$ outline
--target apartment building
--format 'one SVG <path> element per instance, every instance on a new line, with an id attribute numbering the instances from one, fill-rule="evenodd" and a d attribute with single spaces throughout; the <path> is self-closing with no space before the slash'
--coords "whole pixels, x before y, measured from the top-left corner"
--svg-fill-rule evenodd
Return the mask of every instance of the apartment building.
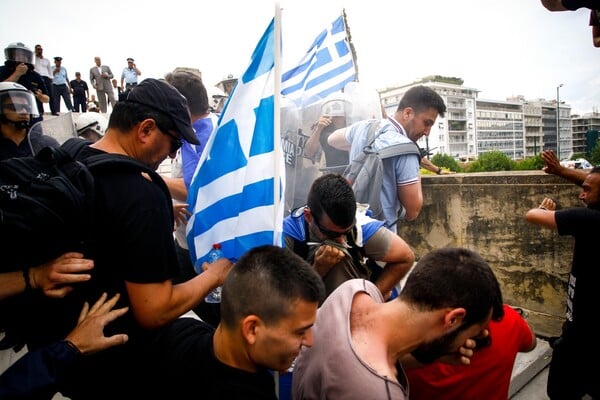
<path id="1" fill-rule="evenodd" d="M 403 93 L 413 86 L 422 85 L 431 87 L 444 99 L 448 110 L 444 118 L 438 118 L 428 138 L 424 137 L 418 142 L 421 147 L 431 149 L 433 154 L 440 153 L 449 154 L 460 160 L 472 159 L 483 153 L 490 151 L 502 151 L 510 158 L 516 160 L 533 156 L 549 148 L 560 154 L 561 159 L 568 158 L 584 146 L 584 138 L 589 126 L 597 126 L 600 121 L 600 113 L 577 120 L 577 134 L 574 133 L 571 117 L 571 107 L 563 102 L 541 99 L 527 100 L 521 95 L 502 100 L 478 99 L 479 90 L 463 86 L 463 79 L 434 76 L 430 76 L 410 84 L 382 89 L 378 91 L 384 108 L 388 115 L 392 115 L 396 110 Z"/>

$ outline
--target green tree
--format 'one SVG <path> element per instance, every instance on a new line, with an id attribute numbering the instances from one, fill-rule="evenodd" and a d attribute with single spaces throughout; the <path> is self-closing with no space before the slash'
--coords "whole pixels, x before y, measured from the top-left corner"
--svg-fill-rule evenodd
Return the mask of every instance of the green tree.
<path id="1" fill-rule="evenodd" d="M 513 169 L 515 163 L 506 156 L 503 152 L 499 151 L 492 151 L 481 154 L 473 163 L 472 162 L 469 166 L 468 172 L 481 172 L 504 171 L 509 171 Z"/>
<path id="2" fill-rule="evenodd" d="M 589 159 L 590 163 L 596 166 L 596 165 L 600 165 L 600 141 L 598 141 L 594 147 L 592 149 L 590 153 L 590 157 Z"/>
<path id="3" fill-rule="evenodd" d="M 538 155 L 531 157 L 526 158 L 515 163 L 514 168 L 516 170 L 539 170 L 545 165 L 541 157 L 541 154 Z"/>
<path id="4" fill-rule="evenodd" d="M 461 169 L 456 160 L 451 155 L 438 153 L 431 158 L 431 162 L 440 167 L 442 167 L 455 172 L 461 172 Z"/>

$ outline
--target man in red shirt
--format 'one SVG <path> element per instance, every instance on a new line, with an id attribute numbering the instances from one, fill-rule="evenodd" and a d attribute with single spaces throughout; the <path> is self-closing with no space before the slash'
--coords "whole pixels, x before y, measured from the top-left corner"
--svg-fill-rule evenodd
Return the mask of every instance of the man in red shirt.
<path id="1" fill-rule="evenodd" d="M 489 345 L 475 350 L 469 365 L 450 365 L 438 361 L 419 368 L 406 369 L 406 374 L 409 382 L 410 400 L 435 399 L 451 400 L 470 399 L 507 400 L 512 371 L 517 352 L 528 352 L 534 349 L 536 345 L 536 338 L 532 329 L 516 310 L 505 304 L 504 309 L 504 317 L 499 321 L 491 320 L 489 324 L 490 340 Z"/>

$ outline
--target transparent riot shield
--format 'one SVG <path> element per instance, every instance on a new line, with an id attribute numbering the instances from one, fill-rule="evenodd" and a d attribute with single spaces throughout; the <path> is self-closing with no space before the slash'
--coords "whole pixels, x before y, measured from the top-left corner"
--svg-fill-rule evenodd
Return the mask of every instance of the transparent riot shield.
<path id="1" fill-rule="evenodd" d="M 60 144 L 73 137 L 77 137 L 77 133 L 74 124 L 71 111 L 55 117 L 45 117 L 45 119 L 34 124 L 30 129 L 30 135 L 35 134 L 41 134 L 55 138 Z"/>
<path id="2" fill-rule="evenodd" d="M 295 104 L 283 96 L 281 100 L 280 117 L 280 121 L 281 127 L 280 131 L 281 137 L 281 144 L 285 162 L 286 183 L 285 194 L 285 208 L 284 217 L 290 214 L 291 210 L 303 204 L 307 198 L 302 199 L 300 193 L 296 194 L 296 182 L 302 180 L 302 156 L 301 151 L 303 143 L 302 134 L 302 130 L 300 126 L 300 116 L 299 111 Z"/>
<path id="3" fill-rule="evenodd" d="M 379 93 L 373 88 L 369 88 L 357 82 L 349 82 L 344 89 L 344 100 L 352 105 L 346 114 L 347 123 L 350 125 L 361 120 L 372 119 L 382 119 L 382 106 Z"/>
<path id="4" fill-rule="evenodd" d="M 365 119 L 378 119 L 382 117 L 379 95 L 376 90 L 364 88 L 355 82 L 351 82 L 341 91 L 333 93 L 320 100 L 312 98 L 308 100 L 297 103 L 282 97 L 281 116 L 281 141 L 286 163 L 286 216 L 293 209 L 305 205 L 309 189 L 315 179 L 325 173 L 342 173 L 349 162 L 347 152 L 328 146 L 327 137 L 336 130 L 347 127 L 353 123 Z M 322 129 L 317 130 L 319 123 Z"/>

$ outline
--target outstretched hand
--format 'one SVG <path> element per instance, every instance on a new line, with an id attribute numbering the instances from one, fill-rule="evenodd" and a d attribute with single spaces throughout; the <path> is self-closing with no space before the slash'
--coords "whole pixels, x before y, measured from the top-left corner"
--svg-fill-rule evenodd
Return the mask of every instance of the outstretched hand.
<path id="1" fill-rule="evenodd" d="M 559 175 L 560 171 L 564 168 L 560 163 L 555 153 L 551 150 L 546 150 L 542 152 L 541 157 L 545 164 L 545 166 L 541 169 L 546 173 L 555 175 Z"/>
<path id="2" fill-rule="evenodd" d="M 119 294 L 114 295 L 111 299 L 107 300 L 107 294 L 103 293 L 97 302 L 90 309 L 87 301 L 84 305 L 79 317 L 77 326 L 67 335 L 66 340 L 70 342 L 77 347 L 82 354 L 91 354 L 114 346 L 123 344 L 128 341 L 128 335 L 124 334 L 118 334 L 108 337 L 104 336 L 104 329 L 108 324 L 124 314 L 128 311 L 128 307 L 113 310 L 120 296 Z"/>

